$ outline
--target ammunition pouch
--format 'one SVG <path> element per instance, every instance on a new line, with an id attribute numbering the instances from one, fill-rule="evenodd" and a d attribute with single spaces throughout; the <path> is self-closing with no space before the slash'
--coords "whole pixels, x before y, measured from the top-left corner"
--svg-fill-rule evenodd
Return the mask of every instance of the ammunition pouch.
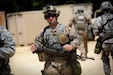
<path id="1" fill-rule="evenodd" d="M 104 42 L 104 41 L 109 39 L 112 38 L 113 38 L 113 27 L 111 31 L 111 29 L 107 30 L 106 28 L 106 32 L 105 30 L 100 37 L 102 42 Z"/>
<path id="2" fill-rule="evenodd" d="M 102 48 L 102 43 L 99 37 L 97 40 L 97 41 L 94 51 L 94 53 L 99 54 L 101 52 Z"/>
<path id="3" fill-rule="evenodd" d="M 11 75 L 11 71 L 9 63 L 9 59 L 3 59 L 3 61 L 0 67 L 0 75 Z"/>
<path id="4" fill-rule="evenodd" d="M 45 61 L 45 55 L 44 51 L 41 47 L 37 47 L 38 51 L 37 52 L 40 63 L 41 62 Z"/>
<path id="5" fill-rule="evenodd" d="M 69 63 L 72 69 L 72 74 L 75 75 L 81 75 L 82 71 L 80 63 L 76 60 L 71 60 Z"/>
<path id="6" fill-rule="evenodd" d="M 104 36 L 101 40 L 103 43 L 106 39 L 107 40 L 111 38 L 113 38 L 113 36 L 106 36 L 108 35 Z"/>
<path id="7" fill-rule="evenodd" d="M 94 52 L 97 54 L 99 54 L 101 51 L 102 47 L 102 43 L 106 40 L 111 39 L 109 38 L 113 38 L 113 36 L 109 35 L 106 35 L 105 33 L 100 36 L 99 37 L 97 40 L 97 41 Z M 110 32 L 109 34 L 111 34 Z"/>
<path id="8" fill-rule="evenodd" d="M 43 51 L 42 53 L 38 53 L 38 57 L 40 62 L 46 61 L 45 60 L 45 55 Z"/>
<path id="9" fill-rule="evenodd" d="M 109 28 L 111 29 L 107 29 L 104 31 L 104 35 L 111 37 L 110 36 L 112 37 L 113 35 L 113 28 Z"/>
<path id="10" fill-rule="evenodd" d="M 78 23 L 78 27 L 77 25 L 78 29 L 79 30 L 85 30 L 85 24 L 83 23 Z"/>

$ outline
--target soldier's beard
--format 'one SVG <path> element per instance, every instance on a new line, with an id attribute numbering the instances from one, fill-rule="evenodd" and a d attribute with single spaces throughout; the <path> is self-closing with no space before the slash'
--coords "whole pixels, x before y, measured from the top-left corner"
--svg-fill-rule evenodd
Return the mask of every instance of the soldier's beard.
<path id="1" fill-rule="evenodd" d="M 53 28 L 55 28 L 58 23 L 57 21 L 55 22 L 53 22 L 49 23 L 49 26 Z"/>
<path id="2" fill-rule="evenodd" d="M 51 24 L 52 24 L 52 25 L 57 23 L 57 21 L 55 20 L 48 23 Z"/>
<path id="3" fill-rule="evenodd" d="M 57 22 L 50 22 L 49 24 L 53 25 L 54 24 Z"/>

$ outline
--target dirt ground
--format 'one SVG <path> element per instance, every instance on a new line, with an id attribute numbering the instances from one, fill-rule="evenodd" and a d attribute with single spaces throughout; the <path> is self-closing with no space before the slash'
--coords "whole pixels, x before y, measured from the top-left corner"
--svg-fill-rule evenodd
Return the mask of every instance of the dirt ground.
<path id="1" fill-rule="evenodd" d="M 40 70 L 43 69 L 44 62 L 39 62 L 38 57 L 38 55 L 37 54 L 33 54 L 30 50 L 30 46 L 24 46 L 22 47 L 17 47 L 17 50 L 15 55 L 11 58 L 10 63 L 12 71 L 13 74 L 16 75 L 41 75 L 41 74 Z M 95 43 L 95 41 L 92 41 L 88 42 L 88 51 L 89 49 L 88 53 L 88 57 L 93 57 L 96 59 L 94 60 L 86 59 L 88 60 L 84 61 L 79 60 L 81 64 L 82 68 L 82 75 L 104 75 L 102 61 L 100 60 L 101 54 L 98 55 L 94 53 L 94 49 L 96 41 Z M 113 63 L 111 60 L 111 65 L 113 65 Z M 111 75 L 113 75 L 112 73 Z"/>

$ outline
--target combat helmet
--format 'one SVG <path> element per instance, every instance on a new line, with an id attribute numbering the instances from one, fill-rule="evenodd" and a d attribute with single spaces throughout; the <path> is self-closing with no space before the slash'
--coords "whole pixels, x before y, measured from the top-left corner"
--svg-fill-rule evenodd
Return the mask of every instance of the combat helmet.
<path id="1" fill-rule="evenodd" d="M 112 10 L 113 8 L 112 4 L 108 1 L 105 1 L 101 3 L 100 9 L 101 11 L 108 10 Z"/>
<path id="2" fill-rule="evenodd" d="M 78 12 L 84 12 L 84 8 L 82 6 L 78 6 L 77 9 Z"/>
<path id="3" fill-rule="evenodd" d="M 48 5 L 50 4 L 47 5 L 43 8 L 42 13 L 43 13 L 45 18 L 47 17 L 45 16 L 52 15 L 59 16 L 60 11 L 57 11 L 56 7 L 52 5 Z"/>

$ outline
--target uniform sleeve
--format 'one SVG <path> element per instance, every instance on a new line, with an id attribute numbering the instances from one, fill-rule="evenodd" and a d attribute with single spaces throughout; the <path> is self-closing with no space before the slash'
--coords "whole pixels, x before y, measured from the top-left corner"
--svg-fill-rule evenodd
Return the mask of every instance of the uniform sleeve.
<path id="1" fill-rule="evenodd" d="M 71 28 L 74 23 L 74 18 L 70 18 L 72 19 L 69 21 L 69 25 Z"/>
<path id="2" fill-rule="evenodd" d="M 100 24 L 101 18 L 99 17 L 97 18 L 96 18 L 95 22 L 94 20 L 93 32 L 95 36 L 98 36 L 99 30 L 100 27 L 101 29 L 101 22 Z"/>
<path id="3" fill-rule="evenodd" d="M 4 28 L 1 33 L 0 38 L 0 43 L 3 44 L 0 48 L 0 58 L 4 59 L 9 58 L 13 56 L 15 54 L 16 50 L 15 42 L 11 35 L 8 31 L 8 30 Z"/>
<path id="4" fill-rule="evenodd" d="M 74 26 L 77 22 L 78 16 L 74 15 L 69 22 L 69 26 L 72 27 L 73 24 Z"/>
<path id="5" fill-rule="evenodd" d="M 66 25 L 65 31 L 67 34 L 68 35 L 69 35 L 70 44 L 73 46 L 73 50 L 77 49 L 80 45 L 80 38 L 78 34 L 74 31 L 75 30 L 71 28 L 67 26 Z"/>
<path id="6" fill-rule="evenodd" d="M 37 47 L 40 47 L 43 43 L 43 38 L 42 34 L 43 36 L 43 31 L 41 31 L 40 34 L 39 33 L 35 39 L 35 42 L 34 42 Z"/>

